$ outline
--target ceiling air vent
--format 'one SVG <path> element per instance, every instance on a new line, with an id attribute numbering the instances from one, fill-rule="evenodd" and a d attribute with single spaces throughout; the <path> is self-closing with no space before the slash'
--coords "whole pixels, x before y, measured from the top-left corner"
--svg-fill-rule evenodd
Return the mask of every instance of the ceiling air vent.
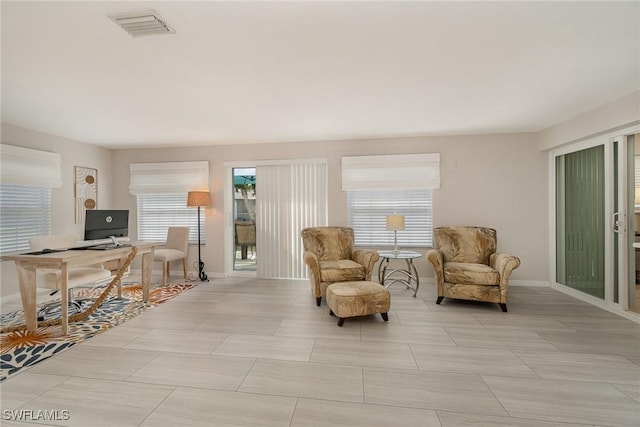
<path id="1" fill-rule="evenodd" d="M 135 38 L 142 37 L 176 33 L 154 10 L 152 10 L 142 12 L 125 14 L 110 17 L 114 22 Z"/>

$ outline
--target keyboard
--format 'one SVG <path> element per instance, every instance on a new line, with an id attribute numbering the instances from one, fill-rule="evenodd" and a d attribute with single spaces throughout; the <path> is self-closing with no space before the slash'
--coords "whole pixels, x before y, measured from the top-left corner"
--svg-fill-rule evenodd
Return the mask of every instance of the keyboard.
<path id="1" fill-rule="evenodd" d="M 111 244 L 100 244 L 102 245 L 98 245 L 86 247 L 86 249 L 91 250 L 110 250 L 125 247 L 129 247 L 132 245 L 126 244 L 121 244 L 117 245 Z"/>

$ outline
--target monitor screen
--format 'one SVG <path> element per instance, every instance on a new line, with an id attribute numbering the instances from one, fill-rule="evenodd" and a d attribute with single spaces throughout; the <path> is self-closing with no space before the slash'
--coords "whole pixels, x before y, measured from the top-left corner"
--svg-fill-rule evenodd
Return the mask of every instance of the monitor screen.
<path id="1" fill-rule="evenodd" d="M 84 240 L 92 240 L 107 239 L 111 237 L 128 237 L 128 222 L 129 210 L 86 210 Z"/>

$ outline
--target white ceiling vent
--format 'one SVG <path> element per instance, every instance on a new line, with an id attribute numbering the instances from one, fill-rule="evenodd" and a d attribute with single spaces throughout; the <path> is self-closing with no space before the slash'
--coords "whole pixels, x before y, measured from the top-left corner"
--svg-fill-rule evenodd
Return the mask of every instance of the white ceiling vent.
<path id="1" fill-rule="evenodd" d="M 176 33 L 154 10 L 148 10 L 146 11 L 119 15 L 110 17 L 113 21 L 127 32 L 134 37 L 142 37 Z"/>

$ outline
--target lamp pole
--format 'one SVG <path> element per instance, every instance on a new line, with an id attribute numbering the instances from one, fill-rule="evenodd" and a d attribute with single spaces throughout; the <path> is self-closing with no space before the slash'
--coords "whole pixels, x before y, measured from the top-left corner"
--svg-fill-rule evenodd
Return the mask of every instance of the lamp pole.
<path id="1" fill-rule="evenodd" d="M 201 243 L 200 220 L 200 206 L 198 206 L 198 253 L 199 265 L 198 263 L 199 271 L 199 277 L 201 281 L 208 281 L 208 277 L 205 272 L 204 269 L 204 264 L 201 257 Z"/>
<path id="2" fill-rule="evenodd" d="M 211 206 L 211 199 L 209 191 L 189 191 L 187 198 L 187 207 L 197 207 L 198 211 L 197 215 L 198 227 L 198 273 L 201 281 L 208 281 L 208 278 L 204 270 L 204 264 L 201 255 L 201 240 L 200 211 L 201 207 Z"/>

